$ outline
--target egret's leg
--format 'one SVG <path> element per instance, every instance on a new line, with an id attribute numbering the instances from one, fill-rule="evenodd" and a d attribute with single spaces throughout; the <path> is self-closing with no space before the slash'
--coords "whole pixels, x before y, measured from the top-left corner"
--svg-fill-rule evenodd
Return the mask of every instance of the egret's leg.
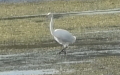
<path id="1" fill-rule="evenodd" d="M 66 50 L 67 46 L 66 47 L 62 49 L 59 53 L 60 55 L 63 51 L 64 53 L 65 54 L 66 54 Z"/>

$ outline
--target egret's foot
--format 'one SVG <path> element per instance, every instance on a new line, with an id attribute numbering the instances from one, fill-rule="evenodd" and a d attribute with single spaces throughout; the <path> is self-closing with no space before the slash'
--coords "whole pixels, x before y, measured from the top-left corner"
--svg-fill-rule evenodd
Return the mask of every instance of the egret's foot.
<path id="1" fill-rule="evenodd" d="M 62 49 L 58 54 L 64 53 L 66 56 L 66 48 L 68 47 L 66 47 Z"/>
<path id="2" fill-rule="evenodd" d="M 58 53 L 59 54 L 64 53 L 66 56 L 66 50 L 63 50 Z"/>

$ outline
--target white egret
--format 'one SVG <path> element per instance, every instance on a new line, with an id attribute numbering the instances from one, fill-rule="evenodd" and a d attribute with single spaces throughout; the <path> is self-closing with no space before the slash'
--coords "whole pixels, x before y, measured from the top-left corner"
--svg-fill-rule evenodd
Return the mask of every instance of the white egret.
<path id="1" fill-rule="evenodd" d="M 76 37 L 71 34 L 71 33 L 66 30 L 62 29 L 55 29 L 54 31 L 53 26 L 53 14 L 52 13 L 48 13 L 48 15 L 50 19 L 50 30 L 51 34 L 54 38 L 59 44 L 63 45 L 64 48 L 59 52 L 60 55 L 63 51 L 65 55 L 66 54 L 66 50 L 65 50 L 68 46 L 70 44 L 74 43 L 76 41 Z"/>

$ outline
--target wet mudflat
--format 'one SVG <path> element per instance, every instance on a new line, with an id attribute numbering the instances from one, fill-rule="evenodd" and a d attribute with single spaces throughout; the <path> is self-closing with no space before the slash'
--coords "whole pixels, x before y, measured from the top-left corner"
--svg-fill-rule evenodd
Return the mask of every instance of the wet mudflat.
<path id="1" fill-rule="evenodd" d="M 57 54 L 59 52 L 61 48 L 60 47 L 52 48 L 46 48 L 42 49 L 40 48 L 33 48 L 28 50 L 30 50 L 29 52 L 21 53 L 17 53 L 9 54 L 9 53 L 5 55 L 0 55 L 0 75 L 37 75 L 50 74 L 71 75 L 73 74 L 80 75 L 78 74 L 85 75 L 83 74 L 88 75 L 90 74 L 95 75 L 119 75 L 120 73 L 120 65 L 119 67 L 120 61 L 120 38 L 120 31 L 118 30 L 104 30 L 106 31 L 101 30 L 103 31 L 86 32 L 81 34 L 81 38 L 77 40 L 75 44 L 70 46 L 67 50 L 67 54 L 66 55 L 62 54 L 61 55 Z M 57 43 L 53 43 L 53 45 L 55 44 Z M 99 39 L 98 37 L 99 35 Z"/>

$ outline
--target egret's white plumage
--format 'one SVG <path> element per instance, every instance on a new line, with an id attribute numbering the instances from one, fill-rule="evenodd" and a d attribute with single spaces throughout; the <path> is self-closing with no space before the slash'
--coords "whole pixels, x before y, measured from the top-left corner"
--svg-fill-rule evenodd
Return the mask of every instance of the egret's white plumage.
<path id="1" fill-rule="evenodd" d="M 66 53 L 65 49 L 69 46 L 67 45 L 74 43 L 76 41 L 76 37 L 71 34 L 71 33 L 66 30 L 62 29 L 55 29 L 54 31 L 53 26 L 53 14 L 52 13 L 48 13 L 48 14 L 50 18 L 50 31 L 54 38 L 58 43 L 63 45 L 64 48 L 62 49 L 60 53 L 64 51 Z"/>

